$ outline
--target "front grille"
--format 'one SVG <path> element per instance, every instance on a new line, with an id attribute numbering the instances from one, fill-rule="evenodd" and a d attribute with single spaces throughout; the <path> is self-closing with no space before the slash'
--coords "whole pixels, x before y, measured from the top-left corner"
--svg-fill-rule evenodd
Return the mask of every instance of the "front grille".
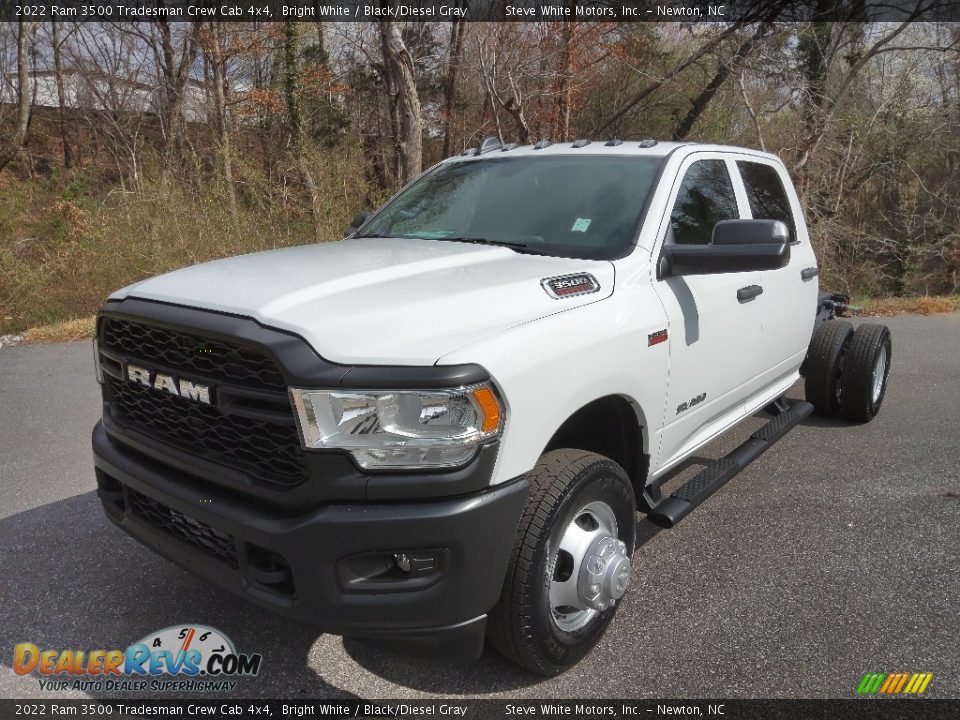
<path id="1" fill-rule="evenodd" d="M 223 532 L 133 490 L 128 488 L 128 511 L 158 529 L 188 543 L 202 552 L 223 562 L 235 570 L 239 568 L 236 540 L 230 534 Z"/>
<path id="2" fill-rule="evenodd" d="M 235 468 L 266 482 L 293 485 L 307 479 L 306 460 L 295 425 L 270 422 L 237 415 L 224 415 L 214 407 L 191 401 L 135 383 L 108 378 L 114 419 L 121 424 L 176 447 L 184 449 L 220 464 Z"/>
<path id="3" fill-rule="evenodd" d="M 206 339 L 196 335 L 105 316 L 101 323 L 101 342 L 103 347 L 133 358 L 166 366 L 188 374 L 240 385 L 285 391 L 286 383 L 273 361 L 264 355 L 232 343 Z"/>
<path id="4" fill-rule="evenodd" d="M 118 379 L 122 365 L 106 376 L 109 413 L 113 421 L 165 444 L 240 471 L 260 481 L 287 487 L 298 484 L 307 478 L 307 460 L 298 434 L 287 394 L 286 384 L 276 364 L 265 353 L 225 341 L 207 340 L 197 335 L 107 316 L 102 318 L 100 328 L 100 347 L 132 363 L 161 368 L 221 387 L 225 393 L 231 386 L 239 391 L 250 389 L 260 392 L 263 399 L 234 403 L 229 415 L 217 407 L 182 398 L 176 395 Z M 277 415 L 277 407 L 286 408 L 290 415 Z M 110 367 L 106 354 L 104 368 Z"/>

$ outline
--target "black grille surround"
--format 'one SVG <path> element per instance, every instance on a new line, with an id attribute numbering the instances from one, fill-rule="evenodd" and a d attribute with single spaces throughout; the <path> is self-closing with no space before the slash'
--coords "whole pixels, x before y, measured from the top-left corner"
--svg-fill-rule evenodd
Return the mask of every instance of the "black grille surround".
<path id="1" fill-rule="evenodd" d="M 100 326 L 100 341 L 103 346 L 129 357 L 177 369 L 185 373 L 215 381 L 282 391 L 286 384 L 275 364 L 266 356 L 234 344 L 210 339 L 187 333 L 116 318 L 105 317 Z"/>
<path id="2" fill-rule="evenodd" d="M 302 483 L 308 476 L 307 464 L 281 370 L 266 354 L 222 340 L 207 340 L 199 334 L 112 317 L 103 317 L 98 332 L 105 377 L 105 400 L 111 420 L 121 427 L 243 473 L 258 482 L 288 487 Z M 168 372 L 210 386 L 214 404 L 206 404 L 125 379 L 127 364 Z M 225 402 L 232 395 L 240 395 L 241 402 Z"/>

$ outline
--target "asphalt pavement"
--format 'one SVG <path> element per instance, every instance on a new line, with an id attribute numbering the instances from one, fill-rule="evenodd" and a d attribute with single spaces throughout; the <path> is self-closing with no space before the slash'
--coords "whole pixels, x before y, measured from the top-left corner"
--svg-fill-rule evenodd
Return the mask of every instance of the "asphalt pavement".
<path id="1" fill-rule="evenodd" d="M 240 684 L 235 696 L 297 698 L 527 697 L 531 698 L 672 697 L 851 697 L 865 672 L 931 672 L 927 697 L 960 697 L 960 313 L 948 316 L 888 318 L 895 349 L 888 393 L 879 417 L 866 426 L 810 418 L 672 530 L 659 531 L 641 516 L 631 589 L 601 644 L 579 667 L 546 681 L 515 669 L 489 648 L 477 663 L 454 663 L 405 657 L 335 636 L 320 634 L 251 606 L 173 566 L 122 533 L 104 518 L 96 494 L 88 435 L 101 410 L 89 343 L 19 346 L 0 350 L 0 698 L 87 697 L 85 692 L 42 692 L 35 675 L 19 676 L 13 672 L 13 645 L 28 641 L 43 648 L 120 649 L 157 629 L 185 623 L 203 623 L 223 630 L 242 652 L 263 653 L 261 674 Z M 714 455 L 736 444 L 762 421 L 752 418 L 737 434 L 709 448 Z"/>

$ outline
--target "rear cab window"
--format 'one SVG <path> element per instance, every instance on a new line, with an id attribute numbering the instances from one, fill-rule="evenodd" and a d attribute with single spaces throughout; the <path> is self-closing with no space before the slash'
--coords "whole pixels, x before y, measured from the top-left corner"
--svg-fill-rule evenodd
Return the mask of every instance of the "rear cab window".
<path id="1" fill-rule="evenodd" d="M 798 242 L 795 221 L 789 199 L 779 174 L 773 166 L 764 163 L 739 160 L 736 163 L 742 180 L 753 219 L 779 220 L 785 223 L 789 229 L 791 242 Z"/>

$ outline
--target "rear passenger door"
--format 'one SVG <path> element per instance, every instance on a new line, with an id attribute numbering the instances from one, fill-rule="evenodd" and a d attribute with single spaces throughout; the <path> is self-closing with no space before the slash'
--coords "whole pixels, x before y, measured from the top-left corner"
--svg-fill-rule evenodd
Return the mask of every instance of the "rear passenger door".
<path id="1" fill-rule="evenodd" d="M 660 448 L 655 469 L 664 469 L 678 461 L 689 450 L 705 441 L 732 422 L 748 394 L 747 385 L 760 370 L 759 349 L 762 339 L 760 302 L 738 300 L 738 290 L 760 284 L 760 272 L 751 271 L 661 278 L 654 283 L 669 319 L 670 371 Z M 741 218 L 742 195 L 739 199 L 733 180 L 735 165 L 719 153 L 695 153 L 681 167 L 669 201 L 669 213 L 661 224 L 662 244 L 710 244 L 716 222 Z"/>
<path id="2" fill-rule="evenodd" d="M 737 156 L 736 167 L 747 202 L 747 218 L 782 220 L 790 230 L 791 254 L 787 267 L 760 272 L 760 284 L 764 291 L 757 306 L 762 309 L 763 336 L 761 369 L 764 385 L 771 385 L 793 372 L 802 361 L 811 337 L 816 310 L 818 288 L 816 259 L 811 246 L 797 198 L 786 172 L 781 166 L 761 158 Z"/>

